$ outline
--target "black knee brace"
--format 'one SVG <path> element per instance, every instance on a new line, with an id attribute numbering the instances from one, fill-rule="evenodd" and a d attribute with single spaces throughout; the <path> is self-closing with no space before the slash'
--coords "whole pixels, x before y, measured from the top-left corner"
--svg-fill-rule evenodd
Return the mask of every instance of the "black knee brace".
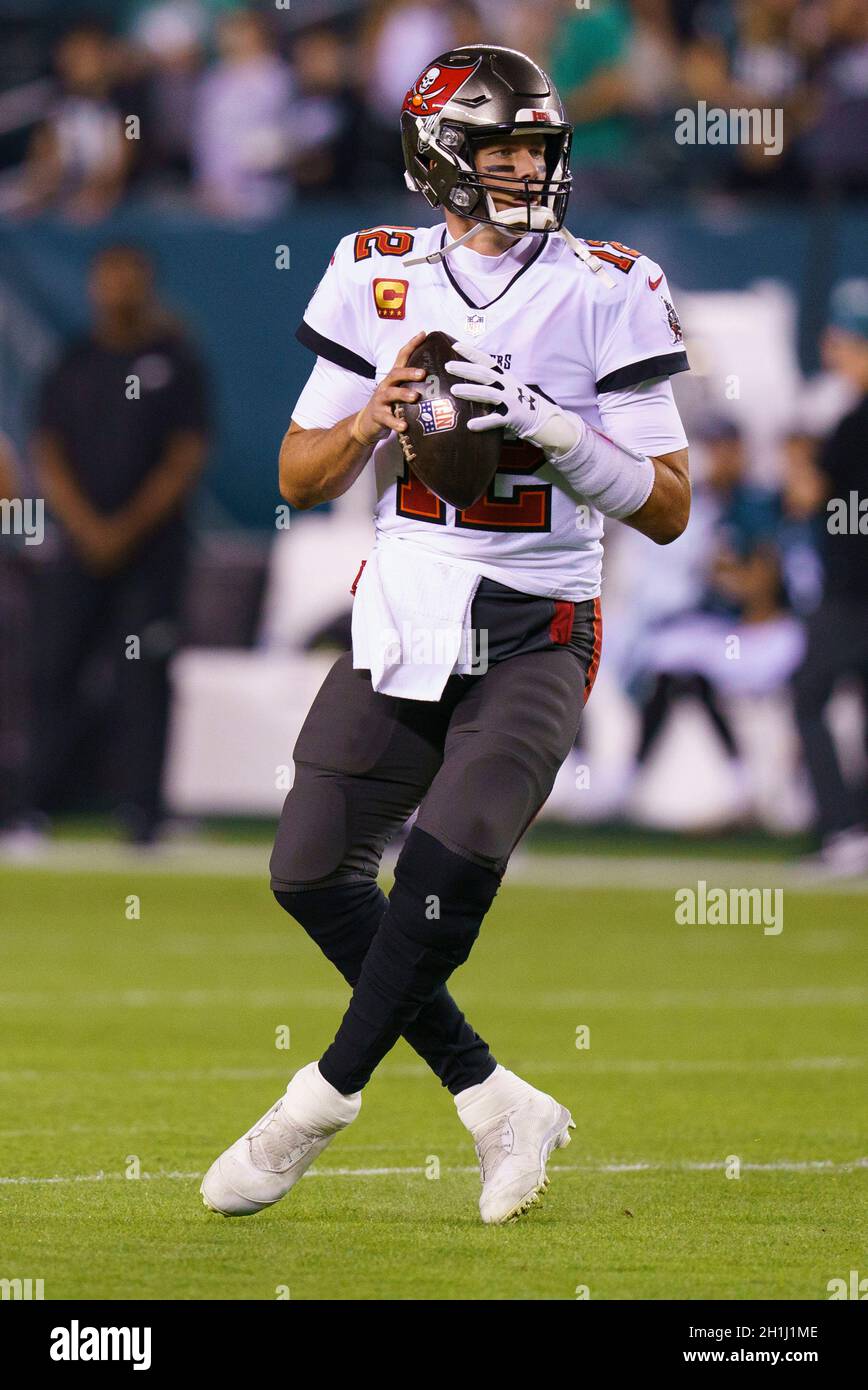
<path id="1" fill-rule="evenodd" d="M 388 938 L 402 957 L 415 962 L 413 979 L 428 997 L 427 974 L 434 989 L 467 959 L 500 883 L 500 874 L 490 868 L 485 868 L 452 851 L 427 832 L 414 826 L 396 866 L 394 886 L 389 898 L 388 918 L 391 925 Z"/>

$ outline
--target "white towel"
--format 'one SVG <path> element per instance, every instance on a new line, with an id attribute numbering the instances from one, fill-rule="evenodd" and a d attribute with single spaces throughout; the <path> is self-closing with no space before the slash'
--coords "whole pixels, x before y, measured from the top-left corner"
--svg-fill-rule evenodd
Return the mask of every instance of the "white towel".
<path id="1" fill-rule="evenodd" d="M 404 540 L 380 540 L 370 555 L 357 585 L 352 616 L 353 668 L 370 670 L 373 690 L 396 697 L 428 701 L 439 700 L 450 674 L 468 672 L 472 667 L 470 620 L 471 605 L 481 576 L 472 569 L 458 566 Z"/>

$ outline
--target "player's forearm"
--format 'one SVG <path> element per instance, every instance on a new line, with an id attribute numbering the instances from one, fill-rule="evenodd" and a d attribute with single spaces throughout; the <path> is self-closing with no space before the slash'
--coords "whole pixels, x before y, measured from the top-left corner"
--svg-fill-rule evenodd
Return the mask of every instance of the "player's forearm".
<path id="1" fill-rule="evenodd" d="M 373 444 L 361 444 L 352 432 L 355 417 L 348 417 L 329 429 L 304 429 L 291 427 L 282 441 L 279 458 L 279 489 L 282 497 L 298 510 L 308 509 L 339 497 L 349 489 L 361 473 L 371 455 Z"/>
<path id="2" fill-rule="evenodd" d="M 684 448 L 659 456 L 650 456 L 634 451 L 585 423 L 577 416 L 563 412 L 563 418 L 581 427 L 577 444 L 569 451 L 551 450 L 548 455 L 551 463 L 565 476 L 576 491 L 587 498 L 604 516 L 623 521 L 659 544 L 668 544 L 678 538 L 686 528 L 690 507 L 690 486 L 688 474 L 688 450 Z"/>
<path id="3" fill-rule="evenodd" d="M 688 452 L 686 448 L 651 459 L 654 469 L 654 483 L 647 501 L 632 515 L 622 518 L 624 522 L 659 544 L 669 544 L 680 536 L 687 526 L 690 510 L 691 490 L 688 472 Z"/>
<path id="4" fill-rule="evenodd" d="M 537 445 L 578 496 L 587 500 L 604 516 L 624 520 L 661 545 L 676 539 L 686 527 L 690 500 L 686 448 L 653 458 L 626 446 L 586 422 L 580 414 L 562 409 L 535 388 L 526 386 L 481 349 L 469 342 L 455 341 L 454 350 L 463 355 L 445 363 L 449 375 L 465 378 L 452 388 L 452 394 L 460 400 L 471 400 L 493 408 L 469 420 L 466 427 L 470 433 L 503 427 L 514 436 Z"/>
<path id="5" fill-rule="evenodd" d="M 393 431 L 400 433 L 406 430 L 408 422 L 395 416 L 394 408 L 398 402 L 416 402 L 419 398 L 419 384 L 426 374 L 422 367 L 411 368 L 407 364 L 414 351 L 426 338 L 423 330 L 401 347 L 392 367 L 355 416 L 348 416 L 329 429 L 305 429 L 293 420 L 281 446 L 279 461 L 279 483 L 281 495 L 298 509 L 306 509 L 337 498 L 349 489 L 364 468 L 377 442 L 384 439 Z"/>

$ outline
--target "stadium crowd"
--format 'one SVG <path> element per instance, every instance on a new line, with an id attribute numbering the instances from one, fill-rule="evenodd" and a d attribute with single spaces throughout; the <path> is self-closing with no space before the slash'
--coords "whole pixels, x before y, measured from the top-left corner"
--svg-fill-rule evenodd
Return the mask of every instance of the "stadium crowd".
<path id="1" fill-rule="evenodd" d="M 575 202 L 600 197 L 628 207 L 694 190 L 734 199 L 868 194 L 868 6 L 860 0 L 594 0 L 589 10 L 561 0 L 377 0 L 369 5 L 243 6 L 231 0 L 132 0 L 112 6 L 113 23 L 74 15 L 60 35 L 48 26 L 34 49 L 31 107 L 0 91 L 0 218 L 54 217 L 90 228 L 138 197 L 232 224 L 270 218 L 297 200 L 350 199 L 354 192 L 401 190 L 403 169 L 395 119 L 408 81 L 438 52 L 480 35 L 533 52 L 549 67 L 574 123 Z M 211 444 L 210 386 L 191 333 L 162 310 L 148 257 L 122 247 L 96 256 L 90 274 L 91 331 L 42 376 L 28 420 L 32 447 L 19 458 L 0 432 L 0 504 L 33 493 L 47 499 L 53 522 L 47 564 L 5 526 L 0 534 L 0 833 L 36 830 L 68 797 L 81 706 L 94 703 L 85 678 L 109 632 L 147 630 L 141 663 L 132 668 L 116 642 L 110 727 L 117 729 L 111 801 L 132 839 L 152 841 L 165 813 L 159 781 L 169 717 L 169 666 L 182 626 L 190 531 L 183 523 Z M 697 701 L 738 776 L 747 760 L 728 709 L 738 695 L 787 690 L 813 789 L 817 829 L 829 862 L 868 869 L 868 790 L 843 770 L 826 722 L 827 706 L 841 679 L 868 690 L 865 542 L 861 519 L 868 392 L 868 283 L 857 268 L 832 296 L 822 364 L 840 388 L 840 409 L 820 427 L 794 418 L 779 436 L 762 487 L 752 472 L 742 431 L 733 417 L 704 411 L 689 422 L 696 481 L 692 522 L 663 565 L 640 558 L 608 656 L 636 713 L 637 745 L 608 809 L 620 814 L 679 703 Z M 700 100 L 722 107 L 779 105 L 785 112 L 783 151 L 773 160 L 751 145 L 680 147 L 673 138 L 673 110 Z M 158 410 L 141 401 L 138 434 L 98 406 L 107 384 L 130 369 L 165 388 Z M 857 498 L 844 530 L 832 528 L 830 505 Z M 8 137 L 20 116 L 25 135 L 16 158 Z M 345 613 L 327 640 L 347 641 Z M 740 640 L 740 661 L 726 659 L 729 638 Z"/>
<path id="2" fill-rule="evenodd" d="M 222 218 L 265 219 L 292 199 L 401 188 L 403 170 L 394 122 L 410 72 L 421 71 L 433 54 L 480 37 L 531 51 L 550 71 L 575 125 L 573 165 L 579 191 L 639 203 L 651 194 L 689 189 L 790 194 L 811 185 L 854 193 L 868 190 L 868 9 L 862 0 L 598 0 L 578 6 L 574 0 L 383 0 L 340 6 L 240 5 L 234 0 L 124 0 L 101 17 L 69 18 L 58 38 L 57 20 L 32 33 L 32 102 L 12 86 L 0 95 L 0 137 L 20 122 L 27 139 L 4 143 L 0 209 L 28 215 L 54 206 L 75 220 L 96 221 L 128 194 L 188 200 Z M 759 144 L 683 145 L 674 141 L 674 112 L 701 102 L 714 109 L 780 109 L 783 151 L 769 160 Z"/>

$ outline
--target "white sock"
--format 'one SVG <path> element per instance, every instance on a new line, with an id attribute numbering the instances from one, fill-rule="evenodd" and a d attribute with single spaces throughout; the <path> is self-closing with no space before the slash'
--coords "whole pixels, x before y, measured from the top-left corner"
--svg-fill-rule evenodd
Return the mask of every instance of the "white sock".
<path id="1" fill-rule="evenodd" d="M 463 1124 L 472 1131 L 487 1121 L 496 1117 L 527 1098 L 535 1088 L 499 1064 L 493 1073 L 482 1083 L 467 1088 L 454 1097 L 459 1116 Z"/>
<path id="2" fill-rule="evenodd" d="M 291 1079 L 286 1089 L 284 1103 L 287 1113 L 293 1120 L 312 1132 L 332 1133 L 335 1128 L 344 1126 L 356 1117 L 361 1105 L 361 1092 L 345 1095 L 336 1090 L 320 1073 L 317 1062 L 312 1062 L 299 1070 Z"/>

